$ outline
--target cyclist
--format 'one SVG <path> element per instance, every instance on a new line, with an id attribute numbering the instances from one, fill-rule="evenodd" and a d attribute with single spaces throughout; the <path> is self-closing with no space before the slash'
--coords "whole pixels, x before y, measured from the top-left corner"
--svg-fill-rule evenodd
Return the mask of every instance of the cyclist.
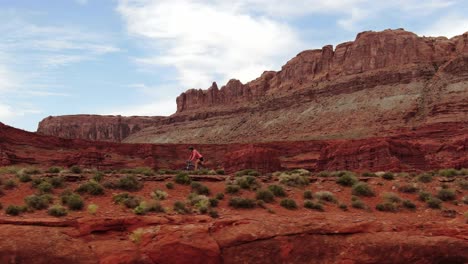
<path id="1" fill-rule="evenodd" d="M 202 165 L 202 163 L 204 160 L 202 155 L 195 149 L 192 146 L 188 148 L 191 151 L 191 155 L 189 159 L 190 162 L 195 161 L 195 168 L 193 169 L 197 170 L 198 169 L 198 165 Z"/>

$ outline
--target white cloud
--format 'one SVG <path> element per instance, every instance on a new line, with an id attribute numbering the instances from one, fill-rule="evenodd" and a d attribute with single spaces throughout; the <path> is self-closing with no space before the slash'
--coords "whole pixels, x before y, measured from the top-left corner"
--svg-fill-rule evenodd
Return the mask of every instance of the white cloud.
<path id="1" fill-rule="evenodd" d="M 186 87 L 205 87 L 210 85 L 213 80 L 224 83 L 231 78 L 237 78 L 244 82 L 249 81 L 257 77 L 266 69 L 276 69 L 288 58 L 294 55 L 304 47 L 296 31 L 285 24 L 263 16 L 255 17 L 231 5 L 215 1 L 162 0 L 158 1 L 127 1 L 121 0 L 117 10 L 124 17 L 129 33 L 153 44 L 152 52 L 159 55 L 139 58 L 134 60 L 142 65 L 152 65 L 173 67 L 177 70 L 179 82 Z"/>
<path id="2" fill-rule="evenodd" d="M 450 14 L 441 18 L 436 21 L 426 29 L 421 32 L 420 35 L 431 36 L 442 36 L 451 37 L 462 34 L 468 31 L 468 17 L 454 14 Z"/>

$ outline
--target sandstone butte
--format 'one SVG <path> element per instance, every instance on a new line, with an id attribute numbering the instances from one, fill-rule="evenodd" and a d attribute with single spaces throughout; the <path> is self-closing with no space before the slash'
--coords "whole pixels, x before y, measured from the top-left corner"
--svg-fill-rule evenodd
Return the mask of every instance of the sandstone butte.
<path id="1" fill-rule="evenodd" d="M 22 131 L 0 123 L 0 166 L 33 165 L 39 167 L 80 165 L 84 167 L 108 170 L 141 166 L 176 169 L 183 166 L 189 144 L 194 145 L 205 155 L 208 168 L 224 168 L 228 174 L 247 168 L 256 169 L 263 173 L 294 168 L 305 168 L 313 171 L 334 170 L 373 171 L 424 171 L 450 167 L 459 168 L 468 167 L 468 33 L 449 39 L 442 37 L 421 37 L 401 29 L 359 33 L 353 42 L 302 52 L 290 61 L 278 72 L 266 72 L 257 79 L 245 84 L 233 79 L 220 89 L 215 83 L 207 90 L 189 90 L 177 97 L 177 112 L 170 117 L 131 117 L 82 115 L 45 118 L 40 124 L 37 133 Z M 260 208 L 252 210 L 231 210 L 225 201 L 220 204 L 220 218 L 214 219 L 204 215 L 183 215 L 171 214 L 136 216 L 110 206 L 112 189 L 100 198 L 86 197 L 86 202 L 98 202 L 103 209 L 94 217 L 84 212 L 72 213 L 66 218 L 52 218 L 41 211 L 12 218 L 0 211 L 0 263 L 315 263 L 468 263 L 468 230 L 466 222 L 460 214 L 467 206 L 445 203 L 445 207 L 455 212 L 455 219 L 442 218 L 441 212 L 428 209 L 420 203 L 416 212 L 387 213 L 358 211 L 341 212 L 337 206 L 327 205 L 326 212 L 281 209 L 278 203 L 271 205 L 279 213 L 271 214 Z M 0 201 L 22 203 L 25 196 L 33 192 L 29 185 L 21 184 L 18 189 L 6 191 Z M 337 185 L 314 183 L 310 188 L 333 191 L 341 199 L 350 200 L 351 192 Z M 401 182 L 388 184 L 375 179 L 372 187 L 390 191 Z M 190 187 L 178 187 L 170 194 L 183 200 Z M 303 188 L 290 188 L 289 196 L 299 201 L 302 197 Z M 144 228 L 135 243 L 127 238 L 139 228 Z M 213 183 L 210 187 L 222 192 L 225 184 Z M 440 187 L 436 181 L 428 187 L 433 193 Z M 365 202 L 374 205 L 379 197 L 369 199 Z M 149 195 L 145 188 L 139 195 Z"/>

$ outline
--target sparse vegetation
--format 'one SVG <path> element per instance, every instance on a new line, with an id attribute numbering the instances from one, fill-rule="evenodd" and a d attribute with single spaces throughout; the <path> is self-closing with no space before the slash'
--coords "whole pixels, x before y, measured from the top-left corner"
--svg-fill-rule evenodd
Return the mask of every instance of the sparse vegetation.
<path id="1" fill-rule="evenodd" d="M 399 208 L 398 204 L 396 203 L 394 203 L 387 201 L 386 202 L 380 203 L 376 205 L 376 209 L 379 211 L 390 212 L 397 212 Z"/>
<path id="2" fill-rule="evenodd" d="M 226 193 L 233 194 L 238 193 L 240 189 L 240 186 L 236 185 L 227 185 L 225 189 Z"/>
<path id="3" fill-rule="evenodd" d="M 237 197 L 232 197 L 229 202 L 229 206 L 236 208 L 253 208 L 257 205 L 256 204 L 255 200 L 247 198 Z"/>
<path id="4" fill-rule="evenodd" d="M 153 201 L 148 202 L 142 201 L 140 204 L 133 209 L 133 212 L 138 215 L 143 215 L 149 212 L 165 212 L 164 208 L 162 206 L 159 202 Z"/>
<path id="5" fill-rule="evenodd" d="M 239 177 L 242 176 L 258 176 L 261 174 L 257 171 L 252 169 L 244 169 L 246 170 L 242 170 L 235 173 L 235 176 Z"/>
<path id="6" fill-rule="evenodd" d="M 75 193 L 68 193 L 68 192 L 64 194 L 63 193 L 61 199 L 63 204 L 67 206 L 70 210 L 79 210 L 83 209 L 84 205 L 84 202 L 80 195 Z"/>
<path id="7" fill-rule="evenodd" d="M 209 201 L 210 207 L 216 207 L 218 206 L 219 200 L 215 198 L 210 198 Z"/>
<path id="8" fill-rule="evenodd" d="M 438 209 L 440 209 L 441 208 L 442 200 L 439 199 L 435 197 L 430 197 L 430 198 L 426 200 L 427 204 L 429 208 Z"/>
<path id="9" fill-rule="evenodd" d="M 374 192 L 366 183 L 360 182 L 353 185 L 352 190 L 352 194 L 358 196 L 364 196 L 368 197 L 375 196 Z"/>
<path id="10" fill-rule="evenodd" d="M 450 189 L 442 189 L 438 192 L 437 197 L 438 198 L 443 201 L 450 201 L 455 200 L 456 196 L 456 194 L 454 190 Z"/>
<path id="11" fill-rule="evenodd" d="M 367 206 L 365 204 L 362 200 L 356 197 L 356 199 L 352 200 L 351 205 L 353 208 L 360 209 L 366 209 Z"/>
<path id="12" fill-rule="evenodd" d="M 280 205 L 285 208 L 290 210 L 297 209 L 297 205 L 295 201 L 292 199 L 285 198 L 280 201 Z"/>
<path id="13" fill-rule="evenodd" d="M 425 202 L 429 200 L 432 196 L 431 193 L 423 191 L 421 191 L 418 196 L 419 200 Z"/>
<path id="14" fill-rule="evenodd" d="M 179 184 L 184 185 L 190 185 L 191 181 L 191 179 L 187 173 L 181 172 L 182 173 L 178 173 L 174 178 L 174 181 Z"/>
<path id="15" fill-rule="evenodd" d="M 245 189 L 256 190 L 259 186 L 259 185 L 255 177 L 253 176 L 240 176 L 242 177 L 237 177 L 235 181 L 235 185 L 238 185 L 240 188 Z"/>
<path id="16" fill-rule="evenodd" d="M 187 214 L 189 212 L 185 205 L 186 204 L 180 201 L 176 201 L 173 206 L 174 211 L 180 214 Z"/>
<path id="17" fill-rule="evenodd" d="M 382 195 L 384 199 L 385 200 L 391 203 L 400 203 L 401 201 L 401 199 L 397 194 L 389 192 L 387 193 L 385 193 Z"/>
<path id="18" fill-rule="evenodd" d="M 143 188 L 143 183 L 138 180 L 134 175 L 129 175 L 119 179 L 119 180 L 117 183 L 117 187 L 122 190 L 131 191 L 137 191 Z"/>
<path id="19" fill-rule="evenodd" d="M 17 185 L 16 181 L 12 180 L 14 179 L 10 179 L 6 181 L 5 184 L 4 189 L 9 190 L 13 189 L 17 187 Z"/>
<path id="20" fill-rule="evenodd" d="M 59 176 L 55 176 L 48 179 L 48 180 L 54 188 L 59 188 L 63 187 L 64 183 L 64 178 Z"/>
<path id="21" fill-rule="evenodd" d="M 26 204 L 28 207 L 36 210 L 40 210 L 48 208 L 53 199 L 51 195 L 47 194 L 44 194 L 40 195 L 32 195 L 28 196 L 24 199 Z"/>
<path id="22" fill-rule="evenodd" d="M 313 194 L 312 191 L 308 190 L 307 190 L 305 192 L 304 190 L 303 197 L 305 199 L 311 199 L 313 198 Z"/>
<path id="23" fill-rule="evenodd" d="M 324 211 L 323 206 L 322 204 L 318 203 L 314 203 L 313 201 L 309 200 L 305 200 L 304 203 L 304 207 L 310 209 L 320 211 Z"/>
<path id="24" fill-rule="evenodd" d="M 288 186 L 298 187 L 305 186 L 309 185 L 310 182 L 308 176 L 304 175 L 304 173 L 291 171 L 292 172 L 287 172 L 283 173 L 278 177 L 281 184 L 284 184 Z"/>
<path id="25" fill-rule="evenodd" d="M 138 244 L 141 242 L 142 237 L 144 233 L 144 229 L 143 228 L 139 228 L 130 233 L 129 238 L 133 243 Z"/>
<path id="26" fill-rule="evenodd" d="M 415 210 L 416 208 L 416 206 L 412 201 L 408 200 L 404 200 L 402 203 L 402 205 L 406 208 L 410 210 Z"/>
<path id="27" fill-rule="evenodd" d="M 167 198 L 168 194 L 165 192 L 161 190 L 158 189 L 156 190 L 151 193 L 151 197 L 156 200 L 165 200 Z"/>
<path id="28" fill-rule="evenodd" d="M 366 171 L 367 172 L 363 172 L 362 175 L 364 177 L 376 177 L 378 176 L 374 173 Z"/>
<path id="29" fill-rule="evenodd" d="M 27 208 L 26 206 L 10 205 L 5 209 L 6 214 L 14 216 L 17 216 L 24 212 L 26 212 Z"/>
<path id="30" fill-rule="evenodd" d="M 285 192 L 283 187 L 278 185 L 270 185 L 269 187 L 268 185 L 268 190 L 269 190 L 275 195 L 273 196 L 280 197 L 284 197 L 286 196 L 286 192 Z"/>
<path id="31" fill-rule="evenodd" d="M 341 203 L 340 203 L 338 207 L 342 210 L 344 211 L 348 211 L 348 208 L 347 204 Z"/>
<path id="32" fill-rule="evenodd" d="M 261 200 L 267 203 L 270 203 L 274 201 L 274 196 L 273 192 L 268 189 L 261 189 L 263 190 L 258 190 L 256 193 L 256 198 L 257 200 Z"/>
<path id="33" fill-rule="evenodd" d="M 339 177 L 335 182 L 343 186 L 351 186 L 357 183 L 358 181 L 357 177 L 352 173 L 350 172 L 346 172 L 340 176 Z"/>
<path id="34" fill-rule="evenodd" d="M 77 192 L 82 194 L 85 193 L 93 195 L 100 195 L 104 194 L 104 188 L 97 182 L 93 180 L 90 180 L 89 182 L 82 184 L 76 189 Z"/>
<path id="35" fill-rule="evenodd" d="M 224 169 L 217 169 L 216 172 L 216 174 L 221 175 L 225 175 L 225 173 Z"/>
<path id="36" fill-rule="evenodd" d="M 322 171 L 318 173 L 317 176 L 320 177 L 330 177 L 331 175 L 332 174 L 328 171 Z"/>
<path id="37" fill-rule="evenodd" d="M 217 194 L 216 195 L 216 199 L 219 200 L 223 200 L 224 198 L 224 193 L 219 193 Z"/>
<path id="38" fill-rule="evenodd" d="M 20 174 L 18 175 L 19 181 L 24 183 L 25 182 L 29 182 L 33 179 L 32 178 L 29 174 L 22 173 L 24 174 Z"/>
<path id="39" fill-rule="evenodd" d="M 55 167 L 50 167 L 47 171 L 47 172 L 52 173 L 60 173 L 62 169 L 59 167 L 57 167 L 53 166 Z M 80 173 L 79 171 L 78 173 Z M 79 170 L 79 167 L 78 168 Z M 75 169 L 76 171 L 76 168 Z"/>
<path id="40" fill-rule="evenodd" d="M 462 180 L 458 182 L 459 187 L 464 190 L 468 190 L 468 180 Z"/>
<path id="41" fill-rule="evenodd" d="M 82 170 L 79 166 L 75 165 L 70 168 L 70 172 L 77 174 L 81 174 L 82 172 Z"/>
<path id="42" fill-rule="evenodd" d="M 398 191 L 405 193 L 414 193 L 418 191 L 419 190 L 417 186 L 418 185 L 412 184 L 405 184 L 407 185 L 400 186 L 398 189 Z"/>
<path id="43" fill-rule="evenodd" d="M 48 209 L 48 214 L 52 216 L 59 217 L 66 216 L 68 213 L 66 208 L 60 205 L 54 205 Z"/>
<path id="44" fill-rule="evenodd" d="M 191 185 L 192 191 L 198 194 L 203 195 L 209 195 L 210 193 L 210 191 L 208 187 L 198 182 L 192 182 Z"/>
<path id="45" fill-rule="evenodd" d="M 429 173 L 423 173 L 419 175 L 418 174 L 417 180 L 420 182 L 424 183 L 428 183 L 432 181 L 433 180 L 433 176 Z"/>
<path id="46" fill-rule="evenodd" d="M 99 206 L 95 204 L 90 204 L 89 206 L 88 204 L 87 210 L 89 214 L 94 215 L 96 214 L 99 208 Z"/>
<path id="47" fill-rule="evenodd" d="M 333 193 L 332 193 L 328 191 L 320 191 L 315 193 L 315 197 L 320 200 L 323 201 L 335 203 L 337 202 L 337 200 Z"/>
<path id="48" fill-rule="evenodd" d="M 385 172 L 382 176 L 383 179 L 388 180 L 394 180 L 395 178 L 394 174 L 390 172 Z"/>
<path id="49" fill-rule="evenodd" d="M 457 175 L 458 175 L 458 171 L 456 169 L 450 168 L 448 169 L 443 169 L 438 171 L 438 174 L 444 177 L 453 177 Z"/>
<path id="50" fill-rule="evenodd" d="M 166 188 L 169 189 L 174 189 L 174 185 L 173 182 L 169 182 L 165 184 Z"/>
<path id="51" fill-rule="evenodd" d="M 216 210 L 212 209 L 211 208 L 208 212 L 209 215 L 213 218 L 218 218 L 219 216 L 218 212 Z"/>
<path id="52" fill-rule="evenodd" d="M 46 181 L 41 181 L 41 182 L 38 186 L 37 184 L 37 188 L 41 194 L 47 193 L 51 193 L 53 189 L 53 185 Z"/>
<path id="53" fill-rule="evenodd" d="M 96 171 L 94 174 L 94 175 L 92 179 L 97 182 L 99 183 L 104 179 L 105 175 L 105 174 L 99 171 Z"/>

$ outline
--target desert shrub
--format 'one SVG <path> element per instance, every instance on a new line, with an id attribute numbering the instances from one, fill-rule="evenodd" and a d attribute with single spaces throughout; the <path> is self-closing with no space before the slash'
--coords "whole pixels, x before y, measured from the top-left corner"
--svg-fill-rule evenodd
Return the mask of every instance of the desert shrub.
<path id="1" fill-rule="evenodd" d="M 191 185 L 192 191 L 198 194 L 205 195 L 209 195 L 210 193 L 210 191 L 208 187 L 198 182 L 192 182 Z"/>
<path id="2" fill-rule="evenodd" d="M 261 200 L 267 203 L 270 203 L 274 201 L 274 193 L 267 189 L 261 189 L 263 190 L 258 190 L 256 193 L 256 198 L 257 200 Z"/>
<path id="3" fill-rule="evenodd" d="M 398 191 L 405 193 L 414 193 L 418 191 L 419 190 L 417 186 L 413 184 L 405 184 L 407 185 L 403 185 L 398 188 Z"/>
<path id="4" fill-rule="evenodd" d="M 148 212 L 147 205 L 145 201 L 141 201 L 143 202 L 139 202 L 141 203 L 133 209 L 133 212 L 138 215 L 143 215 L 147 213 Z"/>
<path id="5" fill-rule="evenodd" d="M 419 175 L 418 175 L 417 179 L 419 182 L 428 183 L 432 181 L 433 180 L 433 176 L 431 174 L 427 173 L 423 173 Z"/>
<path id="6" fill-rule="evenodd" d="M 225 189 L 226 193 L 233 194 L 238 193 L 240 189 L 240 186 L 236 185 L 227 185 Z"/>
<path id="7" fill-rule="evenodd" d="M 312 191 L 308 190 L 307 190 L 305 192 L 304 190 L 303 197 L 305 199 L 311 199 L 313 198 L 313 194 Z"/>
<path id="8" fill-rule="evenodd" d="M 404 200 L 402 203 L 402 205 L 406 208 L 411 210 L 415 210 L 416 208 L 416 206 L 412 201 L 408 200 Z"/>
<path id="9" fill-rule="evenodd" d="M 297 205 L 295 201 L 292 199 L 285 198 L 280 201 L 280 205 L 285 208 L 290 210 L 297 209 Z"/>
<path id="10" fill-rule="evenodd" d="M 240 176 L 258 176 L 261 174 L 255 170 L 251 169 L 244 169 L 246 170 L 242 170 L 235 173 L 235 175 L 239 177 Z"/>
<path id="11" fill-rule="evenodd" d="M 216 210 L 212 209 L 211 208 L 208 212 L 209 215 L 213 218 L 218 218 L 219 216 L 218 212 Z"/>
<path id="12" fill-rule="evenodd" d="M 44 195 L 32 195 L 28 196 L 24 199 L 26 204 L 28 207 L 33 209 L 40 210 L 48 208 L 50 203 L 52 202 L 52 196 L 47 194 L 42 194 Z"/>
<path id="13" fill-rule="evenodd" d="M 385 200 L 392 203 L 400 203 L 401 201 L 401 199 L 397 194 L 389 192 L 387 193 L 385 193 L 382 195 L 384 199 Z"/>
<path id="14" fill-rule="evenodd" d="M 450 169 L 442 169 L 438 171 L 438 174 L 445 177 L 453 177 L 457 175 L 458 173 L 458 171 L 452 168 L 448 168 Z"/>
<path id="15" fill-rule="evenodd" d="M 217 169 L 216 172 L 216 174 L 221 175 L 225 175 L 225 173 L 224 169 Z"/>
<path id="16" fill-rule="evenodd" d="M 460 187 L 461 188 L 464 190 L 468 190 L 468 180 L 462 180 L 458 182 L 458 184 Z"/>
<path id="17" fill-rule="evenodd" d="M 174 211 L 180 214 L 186 214 L 190 211 L 186 208 L 185 203 L 184 203 L 180 201 L 176 201 L 173 206 Z"/>
<path id="18" fill-rule="evenodd" d="M 217 195 L 215 196 L 217 200 L 223 200 L 224 198 L 224 193 L 217 193 L 219 194 L 215 194 Z"/>
<path id="19" fill-rule="evenodd" d="M 259 185 L 255 177 L 253 176 L 242 176 L 236 178 L 235 183 L 237 185 L 241 187 L 239 188 L 246 189 L 254 190 L 256 189 L 260 186 Z"/>
<path id="20" fill-rule="evenodd" d="M 348 207 L 347 204 L 346 204 L 341 203 L 341 205 L 340 203 L 338 207 L 342 210 L 345 211 L 348 211 Z"/>
<path id="21" fill-rule="evenodd" d="M 464 204 L 468 204 L 468 196 L 464 196 L 462 199 L 462 201 Z"/>
<path id="22" fill-rule="evenodd" d="M 169 175 L 178 174 L 179 172 L 180 171 L 169 169 L 159 169 L 157 173 L 158 174 L 165 174 Z"/>
<path id="23" fill-rule="evenodd" d="M 89 182 L 82 184 L 76 189 L 77 192 L 82 194 L 85 193 L 93 195 L 100 195 L 104 194 L 104 188 L 97 182 L 93 180 L 90 180 Z"/>
<path id="24" fill-rule="evenodd" d="M 12 180 L 14 179 L 10 179 L 6 181 L 5 184 L 4 188 L 8 190 L 9 190 L 13 189 L 17 187 L 17 185 L 16 181 Z"/>
<path id="25" fill-rule="evenodd" d="M 336 184 L 337 183 L 343 186 L 351 186 L 357 183 L 358 181 L 357 177 L 354 174 L 350 173 L 346 173 L 342 175 L 336 180 Z"/>
<path id="26" fill-rule="evenodd" d="M 19 175 L 18 176 L 18 177 L 21 183 L 22 182 L 28 182 L 32 181 L 32 177 L 28 174 L 21 174 Z"/>
<path id="27" fill-rule="evenodd" d="M 390 172 L 385 172 L 382 176 L 383 179 L 388 180 L 394 180 L 395 178 L 394 174 Z"/>
<path id="28" fill-rule="evenodd" d="M 294 169 L 294 170 L 287 172 L 290 174 L 299 174 L 301 176 L 310 176 L 311 174 L 311 172 L 305 169 Z"/>
<path id="29" fill-rule="evenodd" d="M 174 189 L 174 184 L 171 182 L 169 182 L 165 184 L 166 188 L 169 189 Z"/>
<path id="30" fill-rule="evenodd" d="M 429 208 L 438 209 L 440 209 L 441 208 L 442 200 L 439 199 L 435 197 L 431 197 L 426 201 Z"/>
<path id="31" fill-rule="evenodd" d="M 210 197 L 209 202 L 210 207 L 217 207 L 219 202 L 219 200 L 215 198 L 211 198 Z"/>
<path id="32" fill-rule="evenodd" d="M 268 185 L 268 190 L 270 190 L 274 195 L 275 196 L 280 197 L 284 197 L 286 196 L 286 192 L 284 191 L 283 187 L 282 187 L 278 185 L 270 185 L 269 187 Z"/>
<path id="33" fill-rule="evenodd" d="M 374 173 L 366 171 L 367 172 L 363 172 L 362 175 L 364 177 L 376 177 L 378 176 Z"/>
<path id="34" fill-rule="evenodd" d="M 156 200 L 165 200 L 167 198 L 168 194 L 165 192 L 161 190 L 158 189 L 156 190 L 151 193 L 151 197 Z"/>
<path id="35" fill-rule="evenodd" d="M 296 186 L 294 187 L 306 186 L 310 184 L 309 178 L 298 173 L 289 174 L 287 173 L 282 173 L 279 177 L 279 182 L 288 186 Z"/>
<path id="36" fill-rule="evenodd" d="M 124 169 L 120 170 L 121 173 L 130 174 L 138 174 L 147 176 L 151 176 L 155 175 L 155 174 L 154 170 L 148 167 L 138 167 L 134 168 Z"/>
<path id="37" fill-rule="evenodd" d="M 54 205 L 48 209 L 48 214 L 52 216 L 59 217 L 66 216 L 68 213 L 65 207 L 58 205 Z"/>
<path id="38" fill-rule="evenodd" d="M 375 195 L 373 191 L 366 183 L 360 182 L 353 185 L 352 190 L 352 194 L 358 196 L 365 196 L 370 197 Z"/>
<path id="39" fill-rule="evenodd" d="M 150 202 L 146 202 L 147 213 L 148 212 L 152 212 L 161 213 L 165 212 L 165 210 L 164 208 L 159 202 L 155 201 L 148 201 Z"/>
<path id="40" fill-rule="evenodd" d="M 79 166 L 75 165 L 71 167 L 70 170 L 71 172 L 77 174 L 81 174 L 82 172 L 82 170 Z"/>
<path id="41" fill-rule="evenodd" d="M 210 203 L 209 199 L 208 197 L 204 195 L 200 195 L 195 193 L 190 193 L 188 197 L 190 204 L 200 211 L 201 208 L 208 208 Z"/>
<path id="42" fill-rule="evenodd" d="M 143 228 L 139 228 L 131 232 L 129 236 L 129 240 L 137 244 L 139 244 L 141 241 L 142 237 L 145 232 Z"/>
<path id="43" fill-rule="evenodd" d="M 337 200 L 333 193 L 332 193 L 328 191 L 318 191 L 320 192 L 316 192 L 315 197 L 318 197 L 316 198 L 322 201 L 331 202 L 335 203 Z"/>
<path id="44" fill-rule="evenodd" d="M 96 214 L 98 209 L 99 209 L 99 206 L 95 204 L 92 204 L 88 205 L 87 209 L 88 213 L 94 215 Z"/>
<path id="45" fill-rule="evenodd" d="M 62 169 L 60 167 L 52 166 L 54 167 L 50 167 L 47 171 L 47 172 L 52 173 L 60 173 Z M 79 171 L 78 173 L 80 173 Z M 79 170 L 79 167 L 78 168 Z"/>
<path id="46" fill-rule="evenodd" d="M 331 175 L 332 174 L 328 171 L 322 171 L 318 173 L 317 176 L 320 177 L 330 177 Z"/>
<path id="47" fill-rule="evenodd" d="M 34 188 L 37 188 L 43 181 L 43 179 L 41 178 L 33 178 L 31 182 L 31 186 Z"/>
<path id="48" fill-rule="evenodd" d="M 191 183 L 191 179 L 187 173 L 182 172 L 182 173 L 177 174 L 174 178 L 174 181 L 179 184 L 185 185 L 189 185 Z"/>
<path id="49" fill-rule="evenodd" d="M 64 178 L 59 176 L 54 176 L 56 177 L 49 178 L 48 181 L 54 188 L 59 188 L 63 187 L 64 182 Z"/>
<path id="50" fill-rule="evenodd" d="M 305 200 L 304 203 L 304 207 L 306 208 L 315 210 L 320 211 L 324 211 L 323 206 L 322 204 L 318 203 L 314 203 L 313 201 L 309 200 Z"/>
<path id="51" fill-rule="evenodd" d="M 139 197 L 134 196 L 130 195 L 128 198 L 123 201 L 123 205 L 124 205 L 128 208 L 133 209 L 139 205 L 142 201 L 143 200 Z"/>
<path id="52" fill-rule="evenodd" d="M 105 175 L 103 172 L 97 171 L 96 171 L 92 179 L 97 182 L 99 183 L 104 179 Z"/>
<path id="53" fill-rule="evenodd" d="M 134 175 L 128 175 L 130 176 L 121 177 L 117 183 L 117 187 L 120 189 L 128 191 L 137 191 L 143 188 L 143 183 L 138 180 Z"/>
<path id="54" fill-rule="evenodd" d="M 419 200 L 425 202 L 431 198 L 432 197 L 431 193 L 423 191 L 422 191 L 420 192 L 419 192 L 418 196 Z"/>
<path id="55" fill-rule="evenodd" d="M 376 209 L 379 211 L 391 212 L 395 212 L 398 211 L 399 207 L 398 204 L 387 201 L 387 202 L 380 203 L 376 205 Z"/>
<path id="56" fill-rule="evenodd" d="M 84 206 L 84 202 L 80 195 L 75 193 L 72 193 L 72 194 L 64 196 L 62 199 L 63 204 L 67 206 L 70 210 L 81 210 Z"/>
<path id="57" fill-rule="evenodd" d="M 52 184 L 48 183 L 50 182 L 45 181 L 41 181 L 41 182 L 37 187 L 38 191 L 43 194 L 44 193 L 48 193 L 52 192 L 53 188 Z"/>
<path id="58" fill-rule="evenodd" d="M 21 213 L 26 212 L 27 209 L 26 206 L 10 205 L 5 209 L 6 214 L 14 216 L 20 215 Z"/>
<path id="59" fill-rule="evenodd" d="M 437 197 L 443 201 L 448 201 L 455 200 L 456 196 L 456 194 L 454 190 L 450 189 L 442 189 L 438 192 Z"/>
<path id="60" fill-rule="evenodd" d="M 365 203 L 361 200 L 360 199 L 356 199 L 352 201 L 351 204 L 352 207 L 358 209 L 365 209 L 366 207 Z"/>
<path id="61" fill-rule="evenodd" d="M 256 204 L 255 200 L 247 198 L 237 197 L 232 197 L 229 202 L 229 206 L 236 208 L 254 208 Z"/>
<path id="62" fill-rule="evenodd" d="M 128 199 L 131 195 L 128 193 L 120 193 L 115 195 L 114 195 L 112 199 L 115 204 L 123 204 L 127 198 Z"/>

